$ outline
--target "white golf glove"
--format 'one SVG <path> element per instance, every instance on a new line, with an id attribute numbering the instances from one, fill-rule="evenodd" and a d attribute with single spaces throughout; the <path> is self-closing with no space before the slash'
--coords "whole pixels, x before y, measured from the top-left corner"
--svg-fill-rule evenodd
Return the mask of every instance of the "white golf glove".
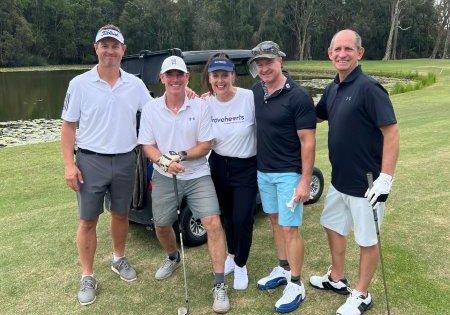
<path id="1" fill-rule="evenodd" d="M 380 173 L 379 177 L 373 182 L 373 186 L 366 191 L 365 196 L 371 205 L 371 206 L 375 208 L 379 202 L 385 202 L 391 189 L 392 183 L 392 176 L 384 173 Z"/>
<path id="2" fill-rule="evenodd" d="M 180 155 L 173 151 L 169 151 L 169 153 L 164 154 L 160 157 L 158 161 L 158 165 L 166 172 L 168 171 L 169 167 L 172 162 L 178 162 L 181 160 Z"/>

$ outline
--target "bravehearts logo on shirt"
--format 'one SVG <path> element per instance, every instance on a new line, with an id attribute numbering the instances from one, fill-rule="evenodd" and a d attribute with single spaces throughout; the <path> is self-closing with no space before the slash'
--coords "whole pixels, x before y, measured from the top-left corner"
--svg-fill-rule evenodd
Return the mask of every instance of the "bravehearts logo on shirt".
<path id="1" fill-rule="evenodd" d="M 244 121 L 245 119 L 244 115 L 240 115 L 236 116 L 232 116 L 216 117 L 211 116 L 211 119 L 212 123 L 226 123 L 224 124 L 238 123 Z"/>

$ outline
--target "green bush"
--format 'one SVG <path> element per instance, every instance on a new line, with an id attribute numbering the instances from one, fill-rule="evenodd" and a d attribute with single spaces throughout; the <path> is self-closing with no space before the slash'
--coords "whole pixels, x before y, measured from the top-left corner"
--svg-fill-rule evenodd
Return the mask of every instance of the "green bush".
<path id="1" fill-rule="evenodd" d="M 417 72 L 406 75 L 400 75 L 398 76 L 409 79 L 412 79 L 416 82 L 407 84 L 401 83 L 396 83 L 390 91 L 390 95 L 400 94 L 416 90 L 418 90 L 431 85 L 436 82 L 436 75 L 433 73 L 429 73 L 425 76 L 419 75 Z"/>

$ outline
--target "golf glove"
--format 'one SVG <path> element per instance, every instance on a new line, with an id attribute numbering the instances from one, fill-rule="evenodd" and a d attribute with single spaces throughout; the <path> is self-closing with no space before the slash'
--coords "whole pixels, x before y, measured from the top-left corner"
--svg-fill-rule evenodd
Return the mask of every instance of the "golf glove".
<path id="1" fill-rule="evenodd" d="M 392 185 L 392 176 L 384 173 L 380 173 L 379 177 L 373 182 L 373 186 L 366 191 L 365 196 L 371 205 L 372 207 L 376 207 L 379 202 L 384 202 L 386 201 Z"/>
<path id="2" fill-rule="evenodd" d="M 166 172 L 168 171 L 169 167 L 172 162 L 179 162 L 181 159 L 179 155 L 175 152 L 173 151 L 169 151 L 169 153 L 164 154 L 160 157 L 158 161 L 158 165 Z"/>

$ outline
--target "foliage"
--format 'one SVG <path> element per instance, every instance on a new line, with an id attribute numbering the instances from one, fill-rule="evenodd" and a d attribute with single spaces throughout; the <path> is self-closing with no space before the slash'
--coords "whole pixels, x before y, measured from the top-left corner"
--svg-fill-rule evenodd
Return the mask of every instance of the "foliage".
<path id="1" fill-rule="evenodd" d="M 389 91 L 390 95 L 399 94 L 421 89 L 425 87 L 429 86 L 435 83 L 436 81 L 436 75 L 433 73 L 429 73 L 425 76 L 418 75 L 415 82 L 406 84 L 400 83 L 399 82 L 395 84 L 393 88 Z"/>
<path id="2" fill-rule="evenodd" d="M 326 59 L 326 50 L 333 34 L 342 28 L 353 28 L 361 34 L 368 59 L 382 59 L 389 30 L 390 6 L 391 0 L 379 0 L 375 6 L 372 1 L 343 0 L 235 0 L 219 1 L 197 0 L 35 0 L 2 0 L 0 4 L 0 66 L 20 66 L 44 64 L 83 63 L 93 63 L 95 59 L 92 46 L 94 36 L 99 27 L 106 24 L 116 24 L 124 31 L 129 53 L 136 53 L 142 50 L 158 50 L 177 47 L 186 50 L 236 48 L 249 49 L 262 40 L 272 40 L 278 42 L 289 58 Z M 397 58 L 428 57 L 433 49 L 438 31 L 437 6 L 433 0 L 412 1 L 403 14 L 401 26 L 412 28 L 398 33 Z M 308 24 L 305 16 L 310 16 Z"/>

